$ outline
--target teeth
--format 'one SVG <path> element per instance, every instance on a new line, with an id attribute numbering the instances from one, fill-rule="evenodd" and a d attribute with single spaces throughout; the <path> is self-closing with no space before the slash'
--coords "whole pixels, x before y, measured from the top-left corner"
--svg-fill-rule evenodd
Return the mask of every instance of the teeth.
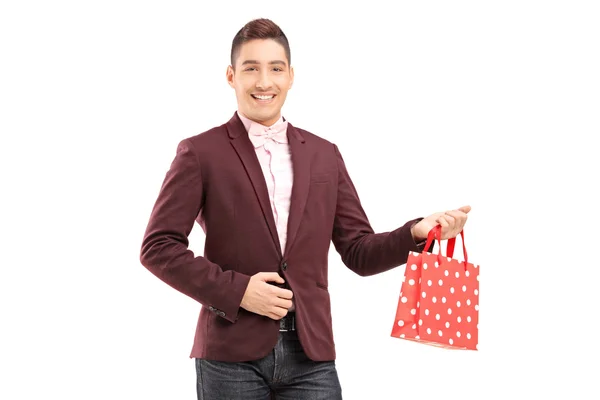
<path id="1" fill-rule="evenodd" d="M 273 95 L 268 96 L 264 95 L 252 95 L 256 98 L 262 100 L 268 100 L 273 98 Z"/>

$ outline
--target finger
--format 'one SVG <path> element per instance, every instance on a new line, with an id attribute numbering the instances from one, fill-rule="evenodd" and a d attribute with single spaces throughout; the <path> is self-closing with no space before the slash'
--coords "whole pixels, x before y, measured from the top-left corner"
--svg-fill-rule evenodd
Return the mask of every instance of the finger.
<path id="1" fill-rule="evenodd" d="M 445 215 L 450 215 L 454 217 L 455 218 L 466 218 L 467 216 L 467 214 L 459 210 L 450 210 L 445 212 Z"/>
<path id="2" fill-rule="evenodd" d="M 275 287 L 274 288 L 274 292 L 278 298 L 286 299 L 291 300 L 293 297 L 293 293 L 291 290 Z"/>
<path id="3" fill-rule="evenodd" d="M 438 218 L 438 222 L 441 226 L 443 231 L 445 228 L 446 230 L 449 228 L 449 224 L 447 220 L 446 219 L 447 216 L 443 215 Z"/>
<path id="4" fill-rule="evenodd" d="M 279 298 L 277 298 L 274 305 L 281 308 L 288 310 L 292 307 L 292 301 L 290 300 Z"/>
<path id="5" fill-rule="evenodd" d="M 269 313 L 264 314 L 268 317 L 274 320 L 280 320 L 282 317 L 277 314 L 272 312 L 267 312 Z"/>
<path id="6" fill-rule="evenodd" d="M 444 217 L 446 221 L 452 228 L 456 223 L 456 219 L 453 215 L 448 212 L 446 212 L 444 216 Z"/>
<path id="7" fill-rule="evenodd" d="M 469 213 L 471 209 L 471 206 L 468 205 L 461 207 L 457 210 L 462 212 L 465 213 Z"/>
<path id="8" fill-rule="evenodd" d="M 445 214 L 443 212 L 439 212 L 432 215 L 432 217 L 433 217 L 436 224 L 439 224 L 439 218 Z"/>
<path id="9" fill-rule="evenodd" d="M 276 272 L 265 272 L 261 273 L 261 279 L 266 282 L 270 282 L 285 283 L 285 280 Z"/>
<path id="10" fill-rule="evenodd" d="M 453 217 L 455 221 L 455 225 L 456 229 L 461 230 L 465 224 L 468 217 L 469 216 L 465 213 L 461 211 L 457 210 L 452 210 L 445 213 Z"/>
<path id="11" fill-rule="evenodd" d="M 267 317 L 268 315 L 271 319 L 278 320 L 279 320 L 288 314 L 288 310 L 280 307 L 275 307 L 267 313 Z"/>

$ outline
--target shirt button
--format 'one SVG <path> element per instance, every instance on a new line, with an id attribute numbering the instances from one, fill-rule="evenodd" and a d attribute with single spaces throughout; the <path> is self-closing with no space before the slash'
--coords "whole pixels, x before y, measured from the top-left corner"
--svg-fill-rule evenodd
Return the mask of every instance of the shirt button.
<path id="1" fill-rule="evenodd" d="M 282 266 L 281 266 L 283 271 L 284 271 L 286 270 L 288 266 L 287 262 L 283 262 Z"/>

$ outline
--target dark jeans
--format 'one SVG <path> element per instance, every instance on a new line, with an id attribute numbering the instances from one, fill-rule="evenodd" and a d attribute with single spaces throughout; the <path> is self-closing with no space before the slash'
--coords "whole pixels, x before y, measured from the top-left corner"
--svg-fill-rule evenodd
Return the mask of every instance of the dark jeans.
<path id="1" fill-rule="evenodd" d="M 197 378 L 197 390 L 198 400 L 267 400 L 271 399 L 292 400 L 342 400 L 340 383 L 334 361 L 315 362 L 309 359 L 304 352 L 299 341 L 296 331 L 279 332 L 279 338 L 275 347 L 266 357 L 254 361 L 233 363 L 200 359 L 195 359 Z"/>

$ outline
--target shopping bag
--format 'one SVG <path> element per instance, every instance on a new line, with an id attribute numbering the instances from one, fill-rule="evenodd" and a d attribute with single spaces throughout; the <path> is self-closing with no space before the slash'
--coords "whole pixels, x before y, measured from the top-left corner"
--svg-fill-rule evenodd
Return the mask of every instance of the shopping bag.
<path id="1" fill-rule="evenodd" d="M 438 254 L 425 252 L 421 253 L 410 252 L 407 261 L 391 337 L 452 349 L 478 350 L 479 312 L 479 265 L 468 262 L 467 252 L 464 241 L 464 230 L 460 233 L 463 246 L 463 262 L 452 258 L 454 250 L 456 238 L 448 239 L 446 246 L 446 256 L 442 256 L 441 226 L 437 225 L 429 232 L 425 248 L 429 250 L 431 244 L 438 239 Z"/>

